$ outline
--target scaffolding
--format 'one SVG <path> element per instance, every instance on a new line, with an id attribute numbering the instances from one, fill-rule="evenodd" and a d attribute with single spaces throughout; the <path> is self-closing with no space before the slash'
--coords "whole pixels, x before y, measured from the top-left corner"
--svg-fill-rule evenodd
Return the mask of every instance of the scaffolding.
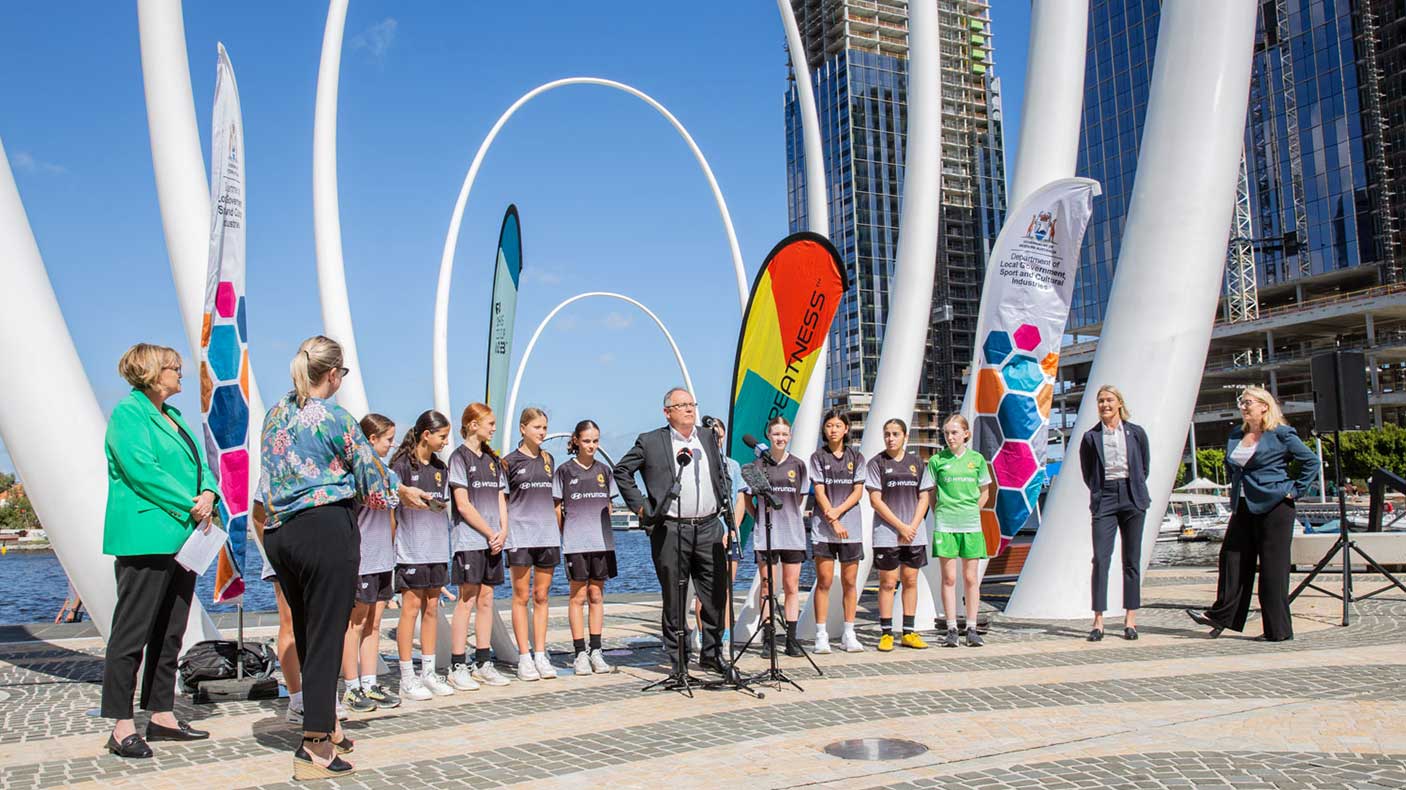
<path id="1" fill-rule="evenodd" d="M 1286 136 L 1290 173 L 1293 219 L 1293 243 L 1285 245 L 1285 266 L 1290 252 L 1296 252 L 1299 277 L 1312 275 L 1310 255 L 1306 254 L 1309 245 L 1306 196 L 1304 185 L 1303 164 L 1299 133 L 1298 112 L 1287 0 L 1275 0 L 1277 31 L 1276 37 L 1281 67 L 1281 96 L 1284 106 L 1287 132 Z"/>
<path id="2" fill-rule="evenodd" d="M 1376 235 L 1383 265 L 1383 281 L 1392 282 L 1402 276 L 1396 264 L 1398 237 L 1392 206 L 1394 195 L 1387 151 L 1388 139 L 1387 121 L 1382 106 L 1382 84 L 1380 46 L 1374 15 L 1366 3 L 1357 5 L 1358 29 L 1364 65 L 1360 70 L 1364 83 L 1363 98 L 1366 116 L 1363 125 L 1369 132 L 1368 137 L 1375 138 L 1375 144 L 1369 143 L 1366 154 L 1377 187 L 1372 192 L 1374 200 L 1373 212 L 1376 216 Z"/>

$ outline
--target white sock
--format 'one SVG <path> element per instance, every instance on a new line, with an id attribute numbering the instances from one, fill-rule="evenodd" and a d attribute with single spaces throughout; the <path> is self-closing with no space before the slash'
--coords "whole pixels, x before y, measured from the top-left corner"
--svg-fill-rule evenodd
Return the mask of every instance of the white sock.
<path id="1" fill-rule="evenodd" d="M 816 628 L 816 636 L 817 640 L 822 639 L 828 639 L 827 625 L 824 623 L 817 623 Z"/>
<path id="2" fill-rule="evenodd" d="M 854 636 L 854 624 L 851 620 L 843 624 L 843 634 L 847 636 Z"/>
<path id="3" fill-rule="evenodd" d="M 950 618 L 946 620 L 946 626 L 947 630 L 952 631 L 958 630 L 957 620 L 954 618 Z"/>
<path id="4" fill-rule="evenodd" d="M 421 673 L 423 677 L 428 677 L 434 673 L 435 669 L 435 659 L 433 655 L 428 656 L 422 656 L 421 665 L 422 669 Z"/>
<path id="5" fill-rule="evenodd" d="M 377 676 L 373 674 L 371 675 L 364 675 L 360 676 L 360 685 L 363 690 L 368 690 L 377 684 Z"/>
<path id="6" fill-rule="evenodd" d="M 303 691 L 290 693 L 290 707 L 297 710 L 303 710 Z"/>
<path id="7" fill-rule="evenodd" d="M 402 683 L 403 686 L 409 681 L 415 677 L 413 660 L 407 659 L 400 662 L 400 668 Z"/>
<path id="8" fill-rule="evenodd" d="M 348 691 L 361 688 L 359 676 L 351 679 L 344 679 L 345 690 Z"/>

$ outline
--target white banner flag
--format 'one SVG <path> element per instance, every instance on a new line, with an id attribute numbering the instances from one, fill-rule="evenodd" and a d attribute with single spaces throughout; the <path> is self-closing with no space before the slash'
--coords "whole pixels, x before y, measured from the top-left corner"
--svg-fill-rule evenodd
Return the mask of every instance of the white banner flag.
<path id="1" fill-rule="evenodd" d="M 990 555 L 998 555 L 1021 528 L 1038 520 L 1038 498 L 1043 485 L 1046 438 L 1062 336 L 1068 319 L 1083 238 L 1090 218 L 1093 198 L 1101 193 L 1097 181 L 1073 177 L 1054 180 L 1034 192 L 1010 212 L 989 257 L 976 336 L 976 347 L 963 409 L 973 426 L 973 446 L 990 460 L 999 491 L 981 514 Z"/>

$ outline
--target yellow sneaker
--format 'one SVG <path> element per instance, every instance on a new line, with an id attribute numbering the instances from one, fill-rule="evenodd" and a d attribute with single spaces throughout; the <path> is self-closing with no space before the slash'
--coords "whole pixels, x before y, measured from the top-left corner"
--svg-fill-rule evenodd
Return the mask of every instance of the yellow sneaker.
<path id="1" fill-rule="evenodd" d="M 921 649 L 925 649 L 929 647 L 916 632 L 910 632 L 902 635 L 901 643 L 905 648 Z"/>
<path id="2" fill-rule="evenodd" d="M 877 650 L 881 652 L 891 652 L 894 648 L 894 638 L 892 634 L 882 634 L 877 645 Z"/>

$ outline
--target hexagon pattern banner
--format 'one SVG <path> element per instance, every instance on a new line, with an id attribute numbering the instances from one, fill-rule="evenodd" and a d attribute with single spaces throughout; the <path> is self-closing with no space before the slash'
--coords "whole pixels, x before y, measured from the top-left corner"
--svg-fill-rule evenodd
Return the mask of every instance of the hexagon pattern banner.
<path id="1" fill-rule="evenodd" d="M 1047 434 L 1062 337 L 1067 323 L 1083 238 L 1090 218 L 1093 198 L 1101 192 L 1097 182 L 1086 178 L 1062 178 L 1040 187 L 1011 212 L 990 254 L 976 339 L 976 357 L 962 412 L 972 421 L 974 447 L 990 461 L 999 492 L 981 515 L 989 552 L 993 557 L 1003 551 L 1022 528 L 1038 526 L 1040 493 L 1044 485 Z"/>
<path id="2" fill-rule="evenodd" d="M 219 514 L 229 541 L 217 560 L 214 602 L 229 601 L 243 594 L 242 567 L 250 502 L 249 481 L 249 370 L 245 292 L 245 228 L 244 155 L 242 119 L 234 73 L 223 44 L 218 47 L 217 75 L 212 125 L 211 172 L 211 219 L 208 264 L 201 343 L 200 378 L 201 409 L 207 463 L 217 479 L 220 493 Z"/>

